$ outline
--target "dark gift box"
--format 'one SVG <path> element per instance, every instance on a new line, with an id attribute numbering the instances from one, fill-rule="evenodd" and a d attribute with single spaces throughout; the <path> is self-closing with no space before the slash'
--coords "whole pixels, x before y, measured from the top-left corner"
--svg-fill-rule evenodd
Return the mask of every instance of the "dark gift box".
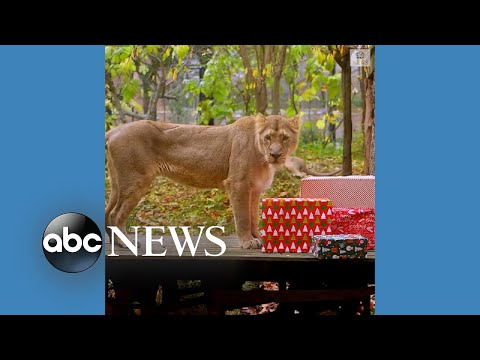
<path id="1" fill-rule="evenodd" d="M 358 234 L 342 234 L 340 235 L 314 235 L 312 238 L 312 245 L 311 252 L 313 256 L 322 259 L 337 259 L 360 258 L 366 258 L 366 248 L 368 241 L 366 238 Z"/>

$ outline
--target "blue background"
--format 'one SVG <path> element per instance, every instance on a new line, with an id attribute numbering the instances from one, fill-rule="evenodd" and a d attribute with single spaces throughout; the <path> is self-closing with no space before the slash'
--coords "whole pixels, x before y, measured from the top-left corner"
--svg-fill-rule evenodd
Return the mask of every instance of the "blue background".
<path id="1" fill-rule="evenodd" d="M 0 217 L 2 226 L 0 230 L 0 314 L 105 314 L 105 277 L 103 253 L 91 268 L 82 273 L 72 274 L 60 272 L 49 264 L 43 254 L 41 241 L 44 229 L 53 218 L 65 212 L 80 212 L 92 218 L 103 231 L 104 223 L 104 46 L 0 46 L 0 175 Z"/>
<path id="2" fill-rule="evenodd" d="M 480 314 L 480 235 L 477 226 L 480 222 L 480 180 L 478 176 L 480 133 L 480 72 L 477 66 L 480 56 L 480 46 L 378 46 L 376 53 L 376 202 L 376 297 L 378 314 Z"/>
<path id="3" fill-rule="evenodd" d="M 480 314 L 480 270 L 478 225 L 480 197 L 477 173 L 480 138 L 480 71 L 474 67 L 480 57 L 480 46 L 378 46 L 376 50 L 376 125 L 377 227 L 376 282 L 377 314 Z M 49 222 L 61 213 L 73 211 L 84 213 L 104 229 L 104 46 L 0 46 L 0 217 L 2 226 L 0 233 L 0 314 L 104 314 L 105 284 L 103 255 L 93 267 L 80 274 L 65 274 L 53 268 L 43 256 L 41 244 L 43 231 Z"/>

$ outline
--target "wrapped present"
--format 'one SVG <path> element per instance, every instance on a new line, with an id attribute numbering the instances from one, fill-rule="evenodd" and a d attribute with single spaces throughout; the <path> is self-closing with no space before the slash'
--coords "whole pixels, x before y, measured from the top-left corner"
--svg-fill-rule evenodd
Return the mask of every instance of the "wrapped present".
<path id="1" fill-rule="evenodd" d="M 325 197 L 330 199 L 336 207 L 359 208 L 375 208 L 375 176 L 336 176 L 320 177 L 311 176 L 301 179 L 301 197 L 310 198 L 321 198 Z"/>
<path id="2" fill-rule="evenodd" d="M 366 254 L 366 247 L 368 240 L 359 234 L 345 234 L 343 235 L 314 235 L 311 249 L 311 253 L 316 257 L 322 259 L 337 259 L 360 258 L 365 258 Z"/>
<path id="3" fill-rule="evenodd" d="M 347 208 L 340 208 L 334 207 L 332 210 L 332 234 L 359 234 L 368 239 L 368 244 L 366 248 L 368 250 L 375 250 L 375 209 Z"/>
<path id="4" fill-rule="evenodd" d="M 262 252 L 272 253 L 273 252 L 309 252 L 311 245 L 312 236 L 316 234 L 331 234 L 332 208 L 332 203 L 329 199 L 323 198 L 267 198 L 262 200 L 262 219 L 261 223 L 262 229 L 261 233 L 262 237 Z"/>

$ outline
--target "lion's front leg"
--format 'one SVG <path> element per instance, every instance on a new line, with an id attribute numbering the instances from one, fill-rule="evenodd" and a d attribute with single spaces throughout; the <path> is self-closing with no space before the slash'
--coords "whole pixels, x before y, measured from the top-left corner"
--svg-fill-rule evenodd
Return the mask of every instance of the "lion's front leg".
<path id="1" fill-rule="evenodd" d="M 259 212 L 260 192 L 256 191 L 252 191 L 251 196 L 250 206 L 251 218 L 251 233 L 253 237 L 257 239 L 261 242 L 261 236 L 259 232 Z"/>
<path id="2" fill-rule="evenodd" d="M 242 184 L 233 184 L 227 181 L 225 185 L 230 198 L 230 200 L 233 210 L 235 220 L 236 232 L 239 239 L 241 248 L 248 249 L 257 249 L 261 247 L 261 242 L 259 239 L 252 237 L 251 212 L 251 203 L 252 191 L 248 184 L 240 183 Z"/>

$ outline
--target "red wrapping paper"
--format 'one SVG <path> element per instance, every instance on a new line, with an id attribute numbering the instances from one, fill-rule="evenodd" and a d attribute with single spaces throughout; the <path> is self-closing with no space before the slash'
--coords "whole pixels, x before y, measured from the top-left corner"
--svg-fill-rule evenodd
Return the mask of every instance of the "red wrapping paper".
<path id="1" fill-rule="evenodd" d="M 332 234 L 359 234 L 368 239 L 368 244 L 365 250 L 375 250 L 375 209 L 371 208 L 342 208 L 334 207 L 332 210 L 332 222 L 331 226 Z"/>
<path id="2" fill-rule="evenodd" d="M 375 208 L 375 176 L 340 176 L 318 177 L 310 176 L 301 179 L 301 197 L 308 198 L 327 198 L 331 200 L 335 207 L 346 208 Z"/>
<path id="3" fill-rule="evenodd" d="M 262 219 L 261 223 L 262 229 L 261 233 L 262 237 L 262 252 L 272 253 L 277 252 L 281 253 L 286 252 L 302 252 L 306 253 L 310 251 L 312 235 L 325 235 L 332 234 L 331 224 L 332 220 L 332 203 L 329 199 L 323 198 L 267 198 L 262 200 Z"/>

